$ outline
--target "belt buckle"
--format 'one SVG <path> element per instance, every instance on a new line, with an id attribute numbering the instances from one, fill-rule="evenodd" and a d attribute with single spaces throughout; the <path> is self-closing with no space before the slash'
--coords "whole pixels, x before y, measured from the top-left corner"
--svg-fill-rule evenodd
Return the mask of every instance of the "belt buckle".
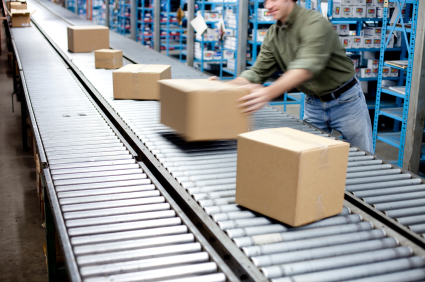
<path id="1" fill-rule="evenodd" d="M 322 103 L 326 102 L 327 101 L 323 101 L 321 96 L 319 94 L 319 98 Z"/>

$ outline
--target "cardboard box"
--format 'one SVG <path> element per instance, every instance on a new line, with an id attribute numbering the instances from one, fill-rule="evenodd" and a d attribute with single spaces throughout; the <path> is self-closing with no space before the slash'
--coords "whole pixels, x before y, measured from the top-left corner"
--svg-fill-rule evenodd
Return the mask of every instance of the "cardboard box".
<path id="1" fill-rule="evenodd" d="M 109 49 L 109 28 L 104 26 L 96 25 L 91 26 L 68 26 L 68 50 L 75 53 L 79 53 L 92 52 L 96 50 L 103 49 Z"/>
<path id="2" fill-rule="evenodd" d="M 348 35 L 349 33 L 349 25 L 347 24 L 339 24 L 339 35 Z"/>
<path id="3" fill-rule="evenodd" d="M 367 36 L 371 36 L 375 38 L 379 38 L 380 40 L 382 32 L 382 28 L 380 27 L 365 27 L 364 30 L 364 35 Z"/>
<path id="4" fill-rule="evenodd" d="M 375 59 L 368 59 L 367 62 L 367 68 L 374 69 L 378 69 L 379 67 L 379 60 Z"/>
<path id="5" fill-rule="evenodd" d="M 345 49 L 349 49 L 352 48 L 352 37 L 341 37 L 341 42 L 342 44 Z"/>
<path id="6" fill-rule="evenodd" d="M 231 84 L 215 81 L 197 79 L 193 80 L 183 79 L 176 79 L 172 80 L 159 80 L 161 101 L 161 123 L 174 129 L 187 141 L 198 141 L 215 140 L 236 139 L 238 134 L 246 132 L 249 127 L 249 121 L 248 117 L 240 113 L 240 109 L 236 108 L 237 104 L 236 100 L 248 94 L 248 91 Z"/>
<path id="7" fill-rule="evenodd" d="M 228 50 L 224 50 L 223 53 L 223 59 L 233 59 L 234 57 L 234 52 Z"/>
<path id="8" fill-rule="evenodd" d="M 122 51 L 120 50 L 102 49 L 94 51 L 95 57 L 95 68 L 112 69 L 117 69 L 123 67 Z"/>
<path id="9" fill-rule="evenodd" d="M 392 68 L 389 67 L 383 67 L 382 72 L 382 76 L 385 77 L 390 77 L 391 75 L 390 69 Z"/>
<path id="10" fill-rule="evenodd" d="M 360 77 L 364 78 L 368 78 L 372 77 L 372 70 L 368 68 L 361 68 L 360 70 L 361 72 Z"/>
<path id="11" fill-rule="evenodd" d="M 376 69 L 372 69 L 371 76 L 371 77 L 375 78 L 378 77 L 379 69 L 375 68 Z"/>
<path id="12" fill-rule="evenodd" d="M 27 4 L 26 2 L 14 1 L 15 2 L 10 2 L 9 6 L 10 6 L 9 10 L 13 9 L 20 10 L 27 10 Z"/>
<path id="13" fill-rule="evenodd" d="M 398 77 L 399 75 L 399 70 L 394 68 L 391 68 L 390 73 L 390 77 Z"/>
<path id="14" fill-rule="evenodd" d="M 382 0 L 373 0 L 373 4 L 378 7 L 384 7 L 384 2 L 386 1 Z"/>
<path id="15" fill-rule="evenodd" d="M 367 6 L 366 9 L 366 18 L 376 18 L 376 8 L 373 6 Z"/>
<path id="16" fill-rule="evenodd" d="M 353 36 L 352 39 L 352 47 L 350 48 L 363 48 L 364 46 L 363 41 L 364 43 L 364 38 L 361 36 Z"/>
<path id="17" fill-rule="evenodd" d="M 353 6 L 353 17 L 356 18 L 365 18 L 366 16 L 366 6 L 362 6 L 358 5 L 357 6 Z"/>
<path id="18" fill-rule="evenodd" d="M 341 18 L 352 18 L 353 16 L 353 6 L 341 6 Z"/>
<path id="19" fill-rule="evenodd" d="M 373 48 L 373 37 L 371 37 L 365 36 L 364 39 L 364 48 Z"/>
<path id="20" fill-rule="evenodd" d="M 257 20 L 260 21 L 272 21 L 274 20 L 272 15 L 271 14 L 268 10 L 269 9 L 258 9 L 257 12 Z"/>
<path id="21" fill-rule="evenodd" d="M 343 207 L 349 144 L 344 142 L 329 139 L 289 128 L 276 128 L 254 131 L 242 134 L 238 138 L 236 197 L 236 203 L 250 209 L 292 226 L 298 226 L 310 223 L 340 213 Z"/>
<path id="22" fill-rule="evenodd" d="M 115 99 L 125 99 L 148 100 L 159 100 L 160 97 L 159 92 L 159 86 L 158 81 L 162 79 L 171 79 L 171 66 L 167 65 L 153 65 L 129 64 L 113 72 L 113 94 Z"/>
<path id="23" fill-rule="evenodd" d="M 354 5 L 354 0 L 340 0 L 341 5 L 346 6 Z"/>
<path id="24" fill-rule="evenodd" d="M 353 5 L 357 5 L 366 6 L 366 0 L 355 0 L 353 4 Z"/>
<path id="25" fill-rule="evenodd" d="M 341 25 L 337 24 L 334 24 L 332 25 L 336 33 L 339 34 L 339 26 Z"/>
<path id="26" fill-rule="evenodd" d="M 333 18 L 340 18 L 341 16 L 341 5 L 334 4 L 333 6 L 332 15 Z"/>
<path id="27" fill-rule="evenodd" d="M 381 46 L 381 39 L 374 38 L 373 41 L 373 48 L 380 48 Z"/>
<path id="28" fill-rule="evenodd" d="M 9 12 L 11 12 L 11 21 L 12 27 L 29 27 L 30 25 L 30 17 L 31 13 L 27 10 L 19 10 L 13 9 Z"/>

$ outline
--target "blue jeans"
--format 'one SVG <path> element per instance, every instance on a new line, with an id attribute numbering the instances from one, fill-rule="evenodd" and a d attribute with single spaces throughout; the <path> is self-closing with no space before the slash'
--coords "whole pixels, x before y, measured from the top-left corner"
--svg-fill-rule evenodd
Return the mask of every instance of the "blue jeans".
<path id="1" fill-rule="evenodd" d="M 304 121 L 305 121 L 327 132 L 331 133 L 334 128 L 342 134 L 343 139 L 352 145 L 366 151 L 373 152 L 371 122 L 365 98 L 359 83 L 352 87 L 337 98 L 328 102 L 322 102 L 313 96 L 306 95 L 305 104 Z"/>

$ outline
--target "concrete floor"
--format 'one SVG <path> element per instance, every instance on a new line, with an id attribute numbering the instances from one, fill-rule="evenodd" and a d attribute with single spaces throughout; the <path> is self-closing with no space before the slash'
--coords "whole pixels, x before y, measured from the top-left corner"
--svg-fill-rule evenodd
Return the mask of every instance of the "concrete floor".
<path id="1" fill-rule="evenodd" d="M 20 104 L 14 94 L 15 113 L 12 112 L 11 94 L 13 91 L 12 74 L 7 61 L 7 50 L 4 38 L 4 30 L 2 24 L 2 52 L 0 59 L 0 178 L 0 281 L 8 282 L 33 281 L 48 281 L 45 258 L 43 249 L 44 237 L 44 229 L 40 228 L 43 221 L 39 209 L 38 198 L 36 192 L 36 170 L 33 156 L 31 152 L 22 152 Z"/>

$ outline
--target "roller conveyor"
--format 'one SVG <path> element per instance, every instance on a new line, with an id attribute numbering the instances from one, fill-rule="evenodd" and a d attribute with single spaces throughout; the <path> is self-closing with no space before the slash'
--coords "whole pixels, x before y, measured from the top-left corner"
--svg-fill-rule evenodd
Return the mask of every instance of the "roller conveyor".
<path id="1" fill-rule="evenodd" d="M 298 228 L 290 228 L 246 210 L 234 204 L 236 149 L 234 142 L 213 142 L 187 145 L 170 130 L 158 123 L 159 107 L 158 102 L 124 101 L 113 101 L 111 71 L 94 69 L 92 56 L 67 53 L 62 32 L 56 46 L 65 46 L 62 50 L 90 83 L 140 140 L 157 160 L 175 178 L 174 182 L 186 189 L 229 239 L 260 269 L 260 273 L 253 271 L 253 280 L 271 279 L 275 281 L 336 281 L 361 278 L 383 280 L 389 273 L 406 281 L 419 281 L 425 278 L 423 270 L 424 262 L 421 251 L 401 244 L 370 219 L 365 220 L 349 202 L 341 215 Z M 107 150 L 99 151 L 85 147 L 89 139 L 83 134 L 69 141 L 78 150 L 70 162 L 51 163 L 52 178 L 55 164 L 58 172 L 58 194 L 89 191 L 87 203 L 67 202 L 74 212 L 80 213 L 73 222 L 76 232 L 93 232 L 96 237 L 99 229 L 95 227 L 96 223 L 84 219 L 84 212 L 94 210 L 98 212 L 103 210 L 96 208 L 96 204 L 101 204 L 105 195 L 95 194 L 104 188 L 108 197 L 116 197 L 117 187 L 101 183 L 102 176 L 100 167 L 111 158 L 115 161 L 115 155 L 109 153 L 120 150 Z M 404 190 L 417 188 L 416 193 L 421 193 L 422 181 L 355 148 L 351 148 L 347 177 L 347 191 L 355 193 L 372 193 L 370 197 L 360 197 L 380 210 L 380 203 L 392 205 L 385 197 L 391 195 L 408 196 L 393 202 L 404 202 L 411 209 L 409 199 L 421 202 L 420 196 L 410 198 Z M 320 135 L 327 135 L 291 117 L 270 108 L 265 108 L 254 116 L 253 129 L 287 126 Z M 135 190 L 138 184 L 126 186 L 125 182 L 141 180 L 132 178 L 134 172 L 117 173 L 118 179 L 111 174 L 103 174 L 108 183 L 113 182 L 130 189 L 127 194 L 148 192 Z M 57 31 L 66 28 L 67 24 L 56 19 L 55 29 L 46 30 L 45 11 L 34 17 L 40 27 L 55 41 Z M 102 165 L 94 167 L 93 176 L 84 177 L 82 166 L 84 158 L 96 158 Z M 113 214 L 105 215 L 105 222 L 113 221 L 122 212 L 114 213 L 115 209 L 125 209 L 134 199 L 129 195 L 130 199 L 116 200 L 119 206 L 110 209 Z M 169 58 L 156 54 L 155 63 L 169 63 Z M 185 77 L 200 77 L 199 73 L 186 68 Z M 71 201 L 83 194 L 65 194 L 64 200 Z M 74 169 L 77 177 L 63 177 L 68 169 Z M 99 258 L 97 254 L 81 262 L 87 265 Z M 151 243 L 139 239 L 127 248 Z M 385 188 L 397 193 L 372 194 Z M 121 281 L 133 281 L 132 275 L 123 275 Z M 172 66 L 174 79 L 182 73 L 174 69 L 175 61 Z M 139 59 L 137 63 L 150 63 L 151 57 L 147 60 Z M 404 212 L 404 218 L 412 218 L 411 212 Z M 421 222 L 416 212 L 417 224 L 419 230 Z M 103 247 L 114 250 L 114 243 Z M 78 151 L 79 146 L 86 148 L 88 152 Z M 123 223 L 121 228 L 129 228 L 129 224 Z M 107 144 L 107 137 L 98 140 Z M 72 185 L 84 188 L 73 190 Z M 122 171 L 135 171 L 129 167 Z M 118 157 L 117 161 L 127 161 Z M 86 182 L 83 178 L 93 178 Z M 136 252 L 128 254 L 138 256 Z M 106 152 L 106 156 L 98 153 Z M 402 211 L 407 209 L 392 209 Z M 78 166 L 71 166 L 77 162 Z"/>
<path id="2" fill-rule="evenodd" d="M 13 29 L 13 33 L 22 67 L 21 77 L 28 100 L 29 109 L 33 114 L 33 123 L 38 129 L 40 142 L 39 151 L 45 152 L 47 166 L 44 170 L 49 196 L 53 209 L 67 265 L 72 281 L 126 281 L 168 281 L 178 279 L 194 279 L 198 281 L 238 281 L 235 276 L 155 179 L 146 167 L 142 168 L 118 132 L 110 123 L 80 86 L 42 35 L 35 27 L 21 29 Z M 101 149 L 86 145 L 91 141 L 102 144 Z M 48 68 L 41 62 L 44 58 L 49 61 Z"/>

